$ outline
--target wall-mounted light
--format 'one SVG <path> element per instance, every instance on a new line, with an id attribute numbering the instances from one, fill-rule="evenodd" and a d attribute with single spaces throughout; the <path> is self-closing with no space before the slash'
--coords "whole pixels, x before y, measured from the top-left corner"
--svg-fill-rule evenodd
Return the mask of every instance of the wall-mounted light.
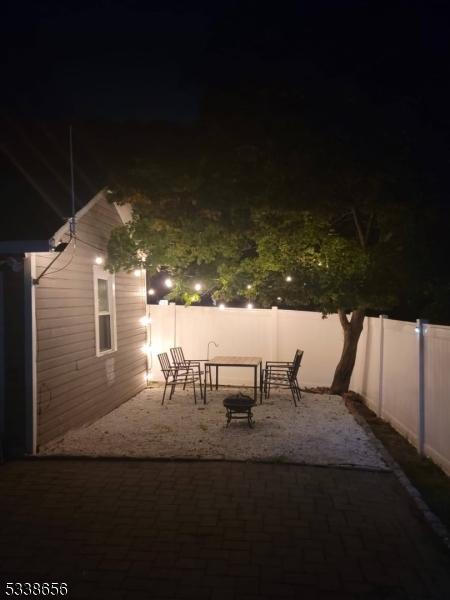
<path id="1" fill-rule="evenodd" d="M 173 287 L 173 282 L 170 278 L 166 278 L 166 280 L 164 282 L 165 286 L 170 289 L 171 288 Z"/>
<path id="2" fill-rule="evenodd" d="M 96 264 L 99 265 L 103 264 L 104 262 L 104 261 L 103 257 L 99 256 L 96 256 L 95 261 Z"/>

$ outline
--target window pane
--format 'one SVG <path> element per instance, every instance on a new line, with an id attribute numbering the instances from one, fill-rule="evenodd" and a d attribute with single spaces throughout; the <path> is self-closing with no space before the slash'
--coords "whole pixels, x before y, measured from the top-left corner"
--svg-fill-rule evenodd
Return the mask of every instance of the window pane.
<path id="1" fill-rule="evenodd" d="M 109 312 L 108 288 L 108 281 L 104 279 L 97 279 L 98 287 L 98 308 L 99 312 Z"/>
<path id="2" fill-rule="evenodd" d="M 111 349 L 112 348 L 111 337 L 111 328 L 110 315 L 99 315 L 99 348 L 100 352 Z"/>

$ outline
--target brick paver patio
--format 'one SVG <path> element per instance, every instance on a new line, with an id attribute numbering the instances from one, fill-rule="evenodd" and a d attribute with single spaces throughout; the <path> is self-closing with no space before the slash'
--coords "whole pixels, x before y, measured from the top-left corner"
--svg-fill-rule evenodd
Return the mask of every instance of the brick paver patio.
<path id="1" fill-rule="evenodd" d="M 5 597 L 5 582 L 68 582 L 70 599 L 180 599 L 243 600 L 271 598 L 334 599 L 369 598 L 375 600 L 450 598 L 450 557 L 418 515 L 392 473 L 258 463 L 141 461 L 68 459 L 19 461 L 0 466 L 0 597 Z"/>

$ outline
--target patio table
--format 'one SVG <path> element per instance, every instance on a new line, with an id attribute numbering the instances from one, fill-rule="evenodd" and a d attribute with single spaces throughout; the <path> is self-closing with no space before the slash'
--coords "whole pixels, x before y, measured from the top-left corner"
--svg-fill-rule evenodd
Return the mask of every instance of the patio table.
<path id="1" fill-rule="evenodd" d="M 259 373 L 260 404 L 262 401 L 262 358 L 253 356 L 217 356 L 205 362 L 205 388 L 204 401 L 206 404 L 207 382 L 207 373 L 209 373 L 210 389 L 212 391 L 211 374 L 211 368 L 215 367 L 216 376 L 215 377 L 215 387 L 218 391 L 219 381 L 219 367 L 245 367 L 254 369 L 254 401 L 257 402 L 258 378 L 258 371 Z"/>

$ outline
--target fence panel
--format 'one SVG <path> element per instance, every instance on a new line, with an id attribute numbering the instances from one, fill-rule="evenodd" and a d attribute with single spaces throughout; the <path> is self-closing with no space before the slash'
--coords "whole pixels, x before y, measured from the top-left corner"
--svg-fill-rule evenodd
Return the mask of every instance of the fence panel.
<path id="1" fill-rule="evenodd" d="M 312 386 L 327 386 L 331 384 L 335 369 L 340 357 L 343 342 L 342 329 L 337 315 L 331 315 L 323 320 L 321 313 L 302 311 L 296 311 L 280 310 L 278 321 L 278 360 L 291 360 L 297 347 L 305 351 L 300 372 L 300 379 L 301 385 Z"/>
<path id="2" fill-rule="evenodd" d="M 418 367 L 418 337 L 415 324 L 391 320 L 385 320 L 384 325 L 383 391 L 382 417 L 389 421 L 404 435 L 417 446 L 418 418 L 418 400 L 419 390 Z"/>
<path id="3" fill-rule="evenodd" d="M 216 355 L 230 355 L 261 356 L 264 361 L 273 358 L 272 310 L 227 309 L 223 311 L 213 307 L 187 307 L 171 305 L 169 306 L 156 306 L 151 308 L 152 322 L 152 337 L 153 365 L 156 380 L 162 380 L 156 355 L 160 352 L 169 352 L 169 348 L 175 345 L 182 346 L 186 357 L 194 359 L 207 359 L 209 341 L 219 345 L 209 344 L 210 358 Z M 222 383 L 251 384 L 253 375 L 249 369 L 229 368 L 221 370 L 221 379 Z"/>
<path id="4" fill-rule="evenodd" d="M 162 380 L 156 355 L 176 345 L 183 346 L 186 357 L 207 358 L 208 342 L 215 341 L 219 346 L 210 345 L 210 357 L 216 355 L 236 355 L 261 356 L 263 360 L 291 360 L 297 347 L 305 351 L 300 375 L 301 385 L 314 386 L 318 385 L 325 386 L 330 385 L 342 348 L 342 330 L 337 315 L 331 315 L 325 320 L 320 313 L 271 309 L 249 309 L 229 308 L 222 310 L 212 307 L 161 306 L 151 307 L 152 327 L 153 368 L 156 380 Z M 250 384 L 252 375 L 248 369 L 225 369 L 221 378 L 223 383 Z"/>
<path id="5" fill-rule="evenodd" d="M 427 325 L 425 335 L 425 452 L 445 469 L 450 474 L 450 327 Z"/>
<path id="6" fill-rule="evenodd" d="M 364 329 L 358 347 L 357 362 L 355 366 L 355 375 L 352 379 L 352 383 L 351 388 L 361 394 L 366 400 L 372 410 L 377 411 L 378 407 L 380 388 L 380 336 L 381 320 L 373 317 L 367 317 L 364 322 Z"/>

